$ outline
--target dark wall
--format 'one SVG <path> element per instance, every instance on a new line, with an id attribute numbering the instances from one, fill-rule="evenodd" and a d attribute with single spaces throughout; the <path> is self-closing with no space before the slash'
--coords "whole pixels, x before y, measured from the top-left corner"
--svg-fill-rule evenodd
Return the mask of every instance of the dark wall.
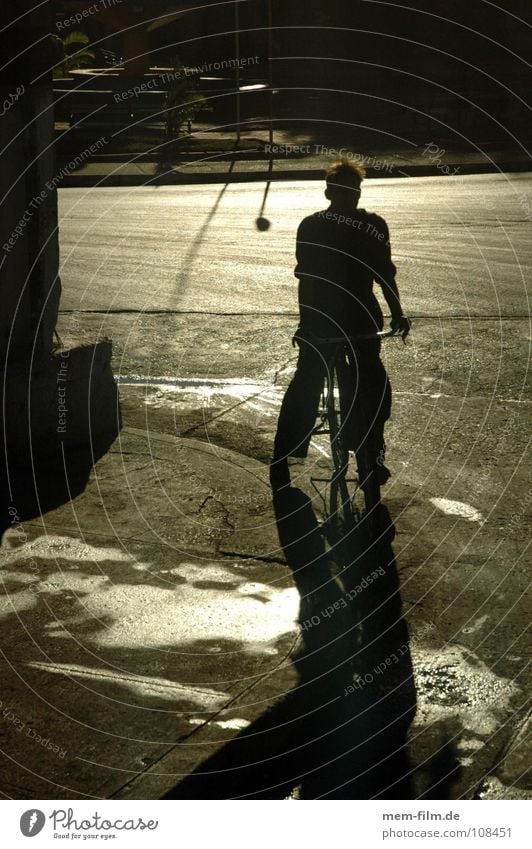
<path id="1" fill-rule="evenodd" d="M 374 114 L 379 108 L 378 97 L 396 102 L 395 115 L 409 121 L 412 109 L 430 110 L 436 108 L 444 115 L 472 109 L 477 120 L 492 128 L 510 114 L 521 125 L 528 119 L 528 111 L 518 99 L 528 99 L 531 88 L 530 70 L 524 60 L 530 50 L 529 29 L 524 21 L 532 22 L 532 5 L 526 0 L 508 0 L 502 10 L 481 0 L 444 0 L 403 0 L 401 6 L 386 1 L 296 0 L 288 3 L 274 0 L 275 40 L 276 59 L 275 64 L 276 81 L 285 86 L 325 87 L 358 92 L 358 108 Z"/>

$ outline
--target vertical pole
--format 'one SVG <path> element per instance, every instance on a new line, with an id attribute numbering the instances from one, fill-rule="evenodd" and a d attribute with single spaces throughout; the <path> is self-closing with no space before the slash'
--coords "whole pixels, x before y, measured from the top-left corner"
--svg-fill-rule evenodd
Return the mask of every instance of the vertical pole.
<path id="1" fill-rule="evenodd" d="M 236 67 L 235 76 L 236 98 L 236 138 L 237 144 L 240 142 L 241 130 L 240 74 L 240 35 L 239 12 L 239 4 L 240 0 L 235 0 L 234 7 L 234 21 L 235 43 L 235 53 Z"/>
<path id="2" fill-rule="evenodd" d="M 268 75 L 269 97 L 269 133 L 270 151 L 273 143 L 273 64 L 272 60 L 273 48 L 273 25 L 272 0 L 267 0 L 267 16 L 268 38 Z"/>

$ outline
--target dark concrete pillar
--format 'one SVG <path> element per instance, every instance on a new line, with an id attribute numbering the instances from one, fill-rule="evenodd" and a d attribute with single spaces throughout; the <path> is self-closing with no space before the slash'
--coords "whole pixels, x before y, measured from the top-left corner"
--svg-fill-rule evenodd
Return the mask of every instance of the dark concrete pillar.
<path id="1" fill-rule="evenodd" d="M 31 0 L 8 0 L 2 11 L 4 29 L 0 45 L 3 68 L 0 75 L 0 196 L 2 207 L 0 226 L 0 296 L 3 308 L 0 314 L 0 353 L 18 356 L 31 342 L 38 357 L 51 350 L 52 341 L 59 301 L 57 217 L 57 191 L 49 181 L 54 177 L 52 76 L 51 68 L 56 60 L 54 44 L 50 37 L 50 11 L 47 4 L 40 4 L 36 12 L 32 7 L 37 5 Z"/>
<path id="2" fill-rule="evenodd" d="M 119 426 L 117 392 L 111 368 L 111 342 L 105 342 L 64 351 L 53 351 L 53 340 L 60 299 L 57 199 L 57 178 L 55 162 L 52 68 L 60 60 L 52 37 L 51 4 L 27 0 L 3 0 L 0 16 L 0 132 L 0 296 L 1 300 L 0 319 L 0 479 L 5 466 L 34 466 L 36 458 L 74 446 L 89 449 L 93 458 L 101 454 L 117 434 Z M 18 477 L 8 471 L 10 482 Z"/>

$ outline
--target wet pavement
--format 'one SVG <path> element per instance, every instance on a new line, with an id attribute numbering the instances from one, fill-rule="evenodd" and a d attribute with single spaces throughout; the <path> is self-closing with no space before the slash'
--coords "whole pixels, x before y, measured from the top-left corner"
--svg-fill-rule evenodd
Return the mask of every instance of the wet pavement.
<path id="1" fill-rule="evenodd" d="M 528 794 L 526 732 L 529 609 L 526 602 L 530 488 L 525 462 L 530 420 L 527 384 L 530 335 L 522 284 L 531 270 L 526 217 L 517 200 L 531 183 L 520 174 L 517 185 L 503 178 L 472 177 L 466 187 L 442 179 L 401 182 L 398 197 L 378 181 L 367 183 L 371 204 L 393 219 L 400 286 L 416 322 L 407 347 L 391 339 L 383 352 L 394 389 L 394 415 L 386 434 L 392 479 L 383 492 L 389 530 L 381 545 L 367 549 L 367 540 L 357 535 L 340 557 L 327 551 L 317 529 L 323 508 L 309 478 L 330 468 L 326 440 L 314 439 L 307 463 L 294 465 L 289 501 L 272 504 L 266 466 L 282 395 L 293 371 L 296 353 L 289 343 L 296 321 L 292 262 L 294 224 L 320 198 L 317 186 L 273 186 L 268 198 L 272 229 L 258 236 L 251 217 L 262 201 L 258 187 L 182 189 L 62 194 L 63 311 L 59 331 L 65 344 L 111 336 L 125 428 L 110 450 L 93 468 L 83 493 L 38 518 L 19 508 L 0 550 L 5 595 L 1 607 L 4 689 L 1 708 L 0 739 L 5 756 L 1 791 L 15 798 L 158 798 L 288 798 L 521 798 Z M 478 201 L 479 189 L 498 203 L 496 213 Z M 58 484 L 43 474 L 39 490 Z M 370 586 L 356 591 L 362 580 L 375 572 Z"/>

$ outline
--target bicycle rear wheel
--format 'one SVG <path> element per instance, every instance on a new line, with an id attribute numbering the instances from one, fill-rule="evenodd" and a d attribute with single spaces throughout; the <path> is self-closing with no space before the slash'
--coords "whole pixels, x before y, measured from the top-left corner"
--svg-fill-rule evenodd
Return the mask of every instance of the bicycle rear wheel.
<path id="1" fill-rule="evenodd" d="M 330 492 L 331 490 L 330 499 L 331 513 L 336 513 L 338 509 L 338 501 L 341 509 L 348 502 L 350 502 L 350 498 L 346 480 L 346 476 L 349 458 L 337 420 L 336 413 L 331 419 L 329 425 L 331 437 L 331 446 L 334 471 L 331 481 Z"/>
<path id="2" fill-rule="evenodd" d="M 354 517 L 351 497 L 347 481 L 347 475 L 349 460 L 349 452 L 347 448 L 344 432 L 340 419 L 340 414 L 335 406 L 333 394 L 331 395 L 327 411 L 331 450 L 334 470 L 329 489 L 329 526 L 335 543 L 340 542 L 343 537 L 354 525 Z M 334 393 L 334 383 L 330 389 Z"/>

